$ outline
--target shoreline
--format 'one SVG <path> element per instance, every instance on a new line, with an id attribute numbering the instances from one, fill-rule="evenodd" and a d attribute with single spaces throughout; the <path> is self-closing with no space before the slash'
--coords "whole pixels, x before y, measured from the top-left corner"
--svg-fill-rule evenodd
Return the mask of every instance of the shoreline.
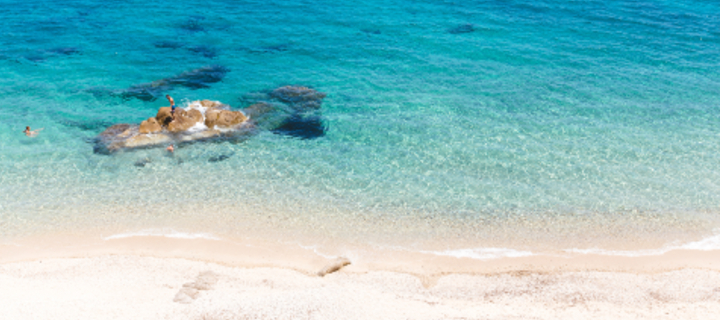
<path id="1" fill-rule="evenodd" d="M 378 271 L 399 272 L 413 275 L 423 279 L 430 279 L 449 274 L 491 274 L 520 271 L 541 273 L 591 271 L 608 272 L 655 273 L 686 269 L 698 269 L 720 271 L 720 249 L 687 249 L 682 246 L 670 247 L 664 250 L 648 250 L 649 254 L 632 256 L 617 254 L 601 254 L 590 250 L 542 252 L 533 252 L 495 248 L 437 251 L 422 250 L 400 247 L 349 243 L 326 243 L 321 246 L 304 244 L 302 240 L 290 241 L 248 237 L 244 238 L 226 239 L 206 234 L 164 234 L 129 233 L 102 237 L 83 235 L 52 235 L 29 237 L 0 244 L 0 264 L 35 261 L 46 259 L 81 258 L 121 255 L 194 260 L 244 268 L 269 267 L 291 269 L 309 275 L 314 274 L 331 260 L 341 257 L 349 259 L 351 264 L 342 271 L 353 273 Z M 717 241 L 717 236 L 708 239 Z"/>
<path id="2" fill-rule="evenodd" d="M 305 246 L 301 244 L 252 238 L 225 240 L 175 234 L 176 238 L 162 236 L 125 234 L 121 236 L 96 237 L 73 235 L 59 235 L 28 238 L 0 244 L 0 299 L 11 303 L 0 304 L 0 312 L 4 319 L 186 319 L 190 320 L 295 319 L 591 319 L 709 319 L 720 310 L 720 251 L 676 250 L 653 256 L 630 257 L 575 253 L 563 253 L 489 259 L 462 258 L 398 249 L 340 244 L 335 249 Z M 322 277 L 316 274 L 338 256 L 348 257 L 352 264 Z"/>

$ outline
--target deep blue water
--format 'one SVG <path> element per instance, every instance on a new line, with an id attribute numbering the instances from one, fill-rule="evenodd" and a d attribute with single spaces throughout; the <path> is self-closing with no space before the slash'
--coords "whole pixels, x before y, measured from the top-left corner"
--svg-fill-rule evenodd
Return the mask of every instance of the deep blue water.
<path id="1" fill-rule="evenodd" d="M 610 219 L 639 213 L 655 219 L 707 219 L 720 213 L 720 4 L 706 1 L 370 1 L 359 2 L 315 1 L 124 1 L 1 1 L 0 26 L 0 220 L 6 234 L 21 234 L 55 219 L 100 220 L 104 205 L 157 206 L 182 199 L 182 203 L 241 202 L 262 211 L 268 203 L 291 216 L 334 214 L 391 216 L 408 212 L 444 219 L 481 219 L 527 215 L 556 220 L 597 214 Z M 139 123 L 167 104 L 163 99 L 149 101 L 106 94 L 210 65 L 224 66 L 230 70 L 222 81 L 203 88 L 176 87 L 168 92 L 181 104 L 200 99 L 218 100 L 237 108 L 247 107 L 254 94 L 288 84 L 309 86 L 327 94 L 321 110 L 324 133 L 305 139 L 266 131 L 242 143 L 209 143 L 184 146 L 175 153 L 182 161 L 165 156 L 162 148 L 107 155 L 94 154 L 91 139 L 112 123 Z M 21 133 L 25 126 L 45 129 L 33 140 Z M 161 215 L 201 215 L 177 206 Z M 144 168 L 133 165 L 146 157 L 152 160 Z"/>

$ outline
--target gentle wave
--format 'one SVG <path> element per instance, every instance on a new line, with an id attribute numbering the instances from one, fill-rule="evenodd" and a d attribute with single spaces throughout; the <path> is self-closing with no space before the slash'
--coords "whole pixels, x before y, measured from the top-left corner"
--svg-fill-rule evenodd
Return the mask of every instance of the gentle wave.
<path id="1" fill-rule="evenodd" d="M 679 245 L 671 245 L 657 249 L 635 250 L 608 250 L 596 248 L 584 249 L 566 249 L 562 251 L 569 253 L 586 254 L 618 256 L 635 257 L 661 255 L 676 250 L 686 250 L 705 251 L 720 250 L 720 233 L 716 235 L 697 241 Z M 471 249 L 457 249 L 442 251 L 418 251 L 422 253 L 460 258 L 468 258 L 482 260 L 505 258 L 525 257 L 539 255 L 541 254 L 537 252 L 524 251 L 506 248 L 473 248 Z"/>
<path id="2" fill-rule="evenodd" d="M 690 250 L 703 251 L 720 250 L 720 234 L 712 236 L 698 241 L 688 243 L 681 245 L 672 245 L 657 249 L 639 250 L 632 251 L 612 250 L 607 250 L 594 248 L 588 249 L 569 249 L 563 251 L 573 253 L 602 255 L 623 256 L 631 257 L 646 256 L 661 255 L 674 250 Z"/>
<path id="3" fill-rule="evenodd" d="M 198 239 L 217 240 L 221 240 L 221 239 L 210 234 L 202 233 L 186 233 L 178 232 L 174 230 L 144 230 L 138 232 L 118 234 L 109 236 L 102 239 L 105 240 L 110 240 L 126 238 L 135 237 L 161 237 L 181 239 Z"/>
<path id="4" fill-rule="evenodd" d="M 320 256 L 327 259 L 333 259 L 339 257 L 336 255 L 331 255 L 323 253 L 318 250 L 317 246 L 308 246 L 298 243 L 297 244 L 298 246 L 305 250 L 314 251 L 312 252 L 319 256 Z"/>
<path id="5" fill-rule="evenodd" d="M 443 251 L 419 251 L 422 253 L 444 256 L 449 256 L 459 258 L 469 258 L 483 260 L 511 257 L 525 257 L 534 255 L 534 253 L 527 251 L 522 251 L 504 248 L 475 248 L 473 249 L 459 249 Z"/>

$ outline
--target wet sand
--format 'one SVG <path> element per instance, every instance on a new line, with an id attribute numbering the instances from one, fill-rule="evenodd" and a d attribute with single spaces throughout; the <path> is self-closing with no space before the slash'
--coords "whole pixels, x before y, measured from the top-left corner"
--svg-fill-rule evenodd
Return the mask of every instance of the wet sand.
<path id="1" fill-rule="evenodd" d="M 21 239 L 0 245 L 0 311 L 4 319 L 370 319 L 712 319 L 720 312 L 720 251 L 675 250 L 661 255 L 629 257 L 561 253 L 485 260 L 449 257 L 395 249 L 362 247 L 345 244 L 331 252 L 344 253 L 352 264 L 322 278 L 315 274 L 336 257 L 300 244 L 256 239 L 214 240 L 140 236 L 106 239 L 73 235 Z"/>

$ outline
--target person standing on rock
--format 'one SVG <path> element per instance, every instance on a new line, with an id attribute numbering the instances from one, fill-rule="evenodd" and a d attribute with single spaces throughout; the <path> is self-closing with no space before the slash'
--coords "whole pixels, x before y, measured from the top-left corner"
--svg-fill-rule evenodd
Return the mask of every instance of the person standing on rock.
<path id="1" fill-rule="evenodd" d="M 174 100 L 170 95 L 166 95 L 166 97 L 170 103 L 171 105 L 171 115 L 174 121 L 174 112 L 176 107 L 174 101 Z"/>

